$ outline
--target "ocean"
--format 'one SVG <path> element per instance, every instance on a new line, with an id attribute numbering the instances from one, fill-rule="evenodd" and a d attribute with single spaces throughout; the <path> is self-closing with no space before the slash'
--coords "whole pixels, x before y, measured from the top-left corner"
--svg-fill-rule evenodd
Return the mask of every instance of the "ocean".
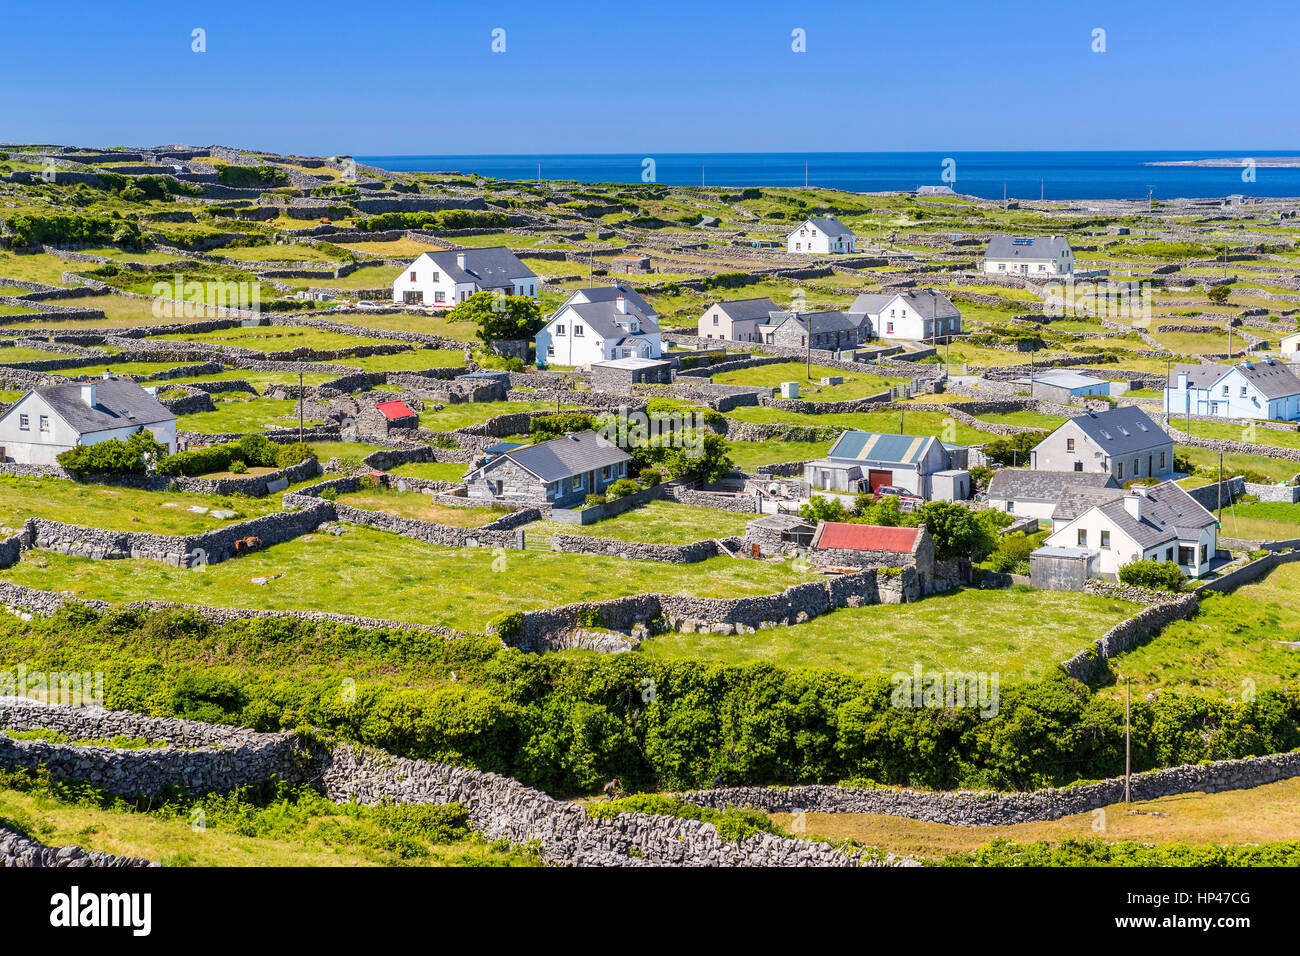
<path id="1" fill-rule="evenodd" d="M 1146 199 L 1149 193 L 1156 199 L 1222 197 L 1227 195 L 1300 197 L 1300 152 L 1272 149 L 1250 151 L 1071 151 L 815 153 L 734 153 L 639 155 L 596 154 L 439 156 L 357 156 L 357 161 L 394 171 L 456 171 L 512 180 L 534 180 L 540 178 L 595 183 L 642 183 L 644 170 L 653 172 L 653 181 L 669 185 L 796 186 L 809 185 L 865 192 L 912 190 L 921 185 L 952 185 L 957 192 L 987 198 L 1070 200 L 1107 199 Z M 1237 161 L 1227 166 L 1164 166 L 1147 164 L 1210 159 Z M 1268 166 L 1265 158 L 1288 157 L 1295 165 L 1287 167 Z M 1240 162 L 1248 157 L 1258 161 L 1253 170 Z M 942 179 L 946 164 L 955 181 Z"/>

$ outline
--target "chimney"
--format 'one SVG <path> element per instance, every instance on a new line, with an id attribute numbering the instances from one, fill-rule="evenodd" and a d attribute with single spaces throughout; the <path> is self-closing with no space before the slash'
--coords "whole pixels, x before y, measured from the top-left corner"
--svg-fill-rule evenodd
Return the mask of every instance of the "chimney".
<path id="1" fill-rule="evenodd" d="M 1125 509 L 1135 520 L 1142 521 L 1142 499 L 1146 496 L 1142 493 L 1135 492 L 1126 496 L 1124 500 Z"/>
<path id="2" fill-rule="evenodd" d="M 626 298 L 620 294 L 616 299 L 615 306 L 617 311 L 621 314 L 627 314 L 627 305 Z"/>
<path id="3" fill-rule="evenodd" d="M 96 403 L 96 386 L 92 383 L 80 385 L 81 399 L 83 403 L 90 408 L 94 408 Z"/>
<path id="4" fill-rule="evenodd" d="M 106 369 L 102 374 L 102 379 L 106 381 L 114 379 L 110 369 Z"/>
<path id="5" fill-rule="evenodd" d="M 465 270 L 465 253 L 462 251 L 457 251 L 456 258 L 457 265 L 461 270 Z"/>
<path id="6" fill-rule="evenodd" d="M 1249 369 L 1253 368 L 1252 362 L 1248 359 L 1244 359 L 1241 364 L 1244 368 Z"/>

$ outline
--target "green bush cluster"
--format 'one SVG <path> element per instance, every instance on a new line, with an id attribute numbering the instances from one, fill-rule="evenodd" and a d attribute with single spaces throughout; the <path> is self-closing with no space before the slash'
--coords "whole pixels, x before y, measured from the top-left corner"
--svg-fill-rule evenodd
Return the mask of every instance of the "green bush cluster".
<path id="1" fill-rule="evenodd" d="M 236 165 L 224 163 L 215 163 L 219 182 L 224 185 L 241 188 L 253 188 L 267 186 L 282 186 L 290 184 L 290 177 L 288 171 L 282 167 L 264 164 L 252 165 Z"/>
<path id="2" fill-rule="evenodd" d="M 498 637 L 448 637 L 415 630 L 372 630 L 288 619 L 251 619 L 217 626 L 191 611 L 152 612 L 124 607 L 102 614 L 72 603 L 51 619 L 0 619 L 0 658 L 28 661 L 29 670 L 105 670 L 106 707 L 275 730 L 311 724 L 327 733 L 406 756 L 447 761 L 505 774 L 555 793 L 586 792 L 617 776 L 630 790 L 691 789 L 721 778 L 726 784 L 807 783 L 866 777 L 884 784 L 940 789 L 1030 789 L 1114 776 L 1124 768 L 1124 703 L 1098 695 L 1060 672 L 1039 681 L 1001 684 L 998 715 L 983 719 L 975 709 L 894 707 L 891 680 L 826 670 L 652 659 L 641 655 L 536 655 L 502 647 Z M 1300 746 L 1300 691 L 1261 690 L 1250 702 L 1167 693 L 1132 701 L 1133 770 L 1283 752 Z M 354 696 L 341 694 L 341 674 L 357 674 Z"/>
<path id="3" fill-rule="evenodd" d="M 588 816 L 599 819 L 612 819 L 622 812 L 631 812 L 674 817 L 714 824 L 721 839 L 733 842 L 761 833 L 785 836 L 791 835 L 777 827 L 767 815 L 757 809 L 732 807 L 722 810 L 693 804 L 678 798 L 661 794 L 643 793 L 587 805 Z"/>
<path id="4" fill-rule="evenodd" d="M 241 473 L 249 467 L 263 467 L 286 468 L 306 460 L 314 455 L 309 445 L 303 444 L 279 445 L 259 434 L 248 434 L 236 441 L 179 452 L 162 460 L 157 467 L 158 474 L 174 476 L 187 475 L 191 476 L 226 470 L 235 471 L 236 462 L 243 466 Z"/>
<path id="5" fill-rule="evenodd" d="M 469 228 L 503 228 L 509 224 L 509 218 L 506 214 L 497 212 L 458 210 L 442 210 L 430 212 L 393 212 L 357 219 L 356 228 L 370 232 L 400 229 L 422 229 L 449 230 Z"/>
<path id="6" fill-rule="evenodd" d="M 157 467 L 161 472 L 161 463 L 167 461 L 167 447 L 156 441 L 150 432 L 142 429 L 125 440 L 111 439 L 88 445 L 78 446 L 61 453 L 57 457 L 58 463 L 69 470 L 83 474 L 147 474 L 151 468 Z"/>
<path id="7" fill-rule="evenodd" d="M 1179 592 L 1183 590 L 1186 580 L 1184 572 L 1174 563 L 1149 560 L 1131 562 L 1121 567 L 1118 572 L 1119 580 L 1126 585 L 1164 591 Z"/>
<path id="8" fill-rule="evenodd" d="M 17 248 L 39 243 L 100 245 L 114 244 L 137 249 L 141 243 L 141 233 L 138 223 L 112 216 L 48 214 L 44 215 L 17 215 L 8 219 L 7 224 L 12 236 L 10 242 L 11 247 Z"/>

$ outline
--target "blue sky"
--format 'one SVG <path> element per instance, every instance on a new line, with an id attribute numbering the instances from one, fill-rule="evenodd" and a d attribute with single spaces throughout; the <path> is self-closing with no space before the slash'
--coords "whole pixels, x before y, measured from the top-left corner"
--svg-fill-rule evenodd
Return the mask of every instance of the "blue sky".
<path id="1" fill-rule="evenodd" d="M 622 153 L 1023 149 L 1293 149 L 1300 145 L 1300 112 L 1293 108 L 1294 39 L 1300 32 L 1300 5 L 1293 1 L 1099 0 L 1085 4 L 1020 0 L 906 0 L 892 3 L 690 2 L 357 3 L 320 0 L 303 4 L 227 0 L 215 5 L 6 1 L 0 44 L 0 140 L 108 145 L 227 144 L 310 154 Z M 207 53 L 191 52 L 191 30 L 206 30 Z M 1106 53 L 1091 52 L 1093 29 L 1105 29 Z M 807 52 L 791 52 L 791 32 L 805 30 Z M 505 29 L 506 52 L 491 52 L 493 29 Z"/>

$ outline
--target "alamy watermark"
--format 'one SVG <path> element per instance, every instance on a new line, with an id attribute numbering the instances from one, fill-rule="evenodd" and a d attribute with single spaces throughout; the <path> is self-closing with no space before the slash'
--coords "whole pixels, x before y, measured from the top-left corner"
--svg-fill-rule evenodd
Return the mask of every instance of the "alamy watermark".
<path id="1" fill-rule="evenodd" d="M 911 673 L 898 671 L 890 677 L 892 686 L 891 705 L 898 708 L 969 708 L 978 709 L 981 717 L 992 718 L 999 713 L 1000 677 L 998 673 L 947 671 L 925 671 L 918 662 Z"/>
<path id="2" fill-rule="evenodd" d="M 1043 314 L 1053 317 L 1097 317 L 1150 319 L 1152 315 L 1152 293 L 1150 284 L 1142 281 L 1116 282 L 1110 281 L 1094 283 L 1089 281 L 1077 282 L 1071 279 L 1064 282 L 1054 281 L 1043 285 L 1044 302 Z"/>
<path id="3" fill-rule="evenodd" d="M 0 697 L 24 697 L 64 706 L 104 705 L 104 673 L 99 671 L 73 672 L 29 670 L 26 665 L 19 663 L 15 670 L 0 670 Z"/>
<path id="4" fill-rule="evenodd" d="M 233 309 L 259 314 L 261 310 L 261 290 L 259 281 L 186 281 L 183 274 L 177 273 L 169 281 L 159 281 L 152 286 L 151 293 L 154 298 L 152 311 L 155 318 L 194 318 L 220 314 L 220 310 Z"/>

